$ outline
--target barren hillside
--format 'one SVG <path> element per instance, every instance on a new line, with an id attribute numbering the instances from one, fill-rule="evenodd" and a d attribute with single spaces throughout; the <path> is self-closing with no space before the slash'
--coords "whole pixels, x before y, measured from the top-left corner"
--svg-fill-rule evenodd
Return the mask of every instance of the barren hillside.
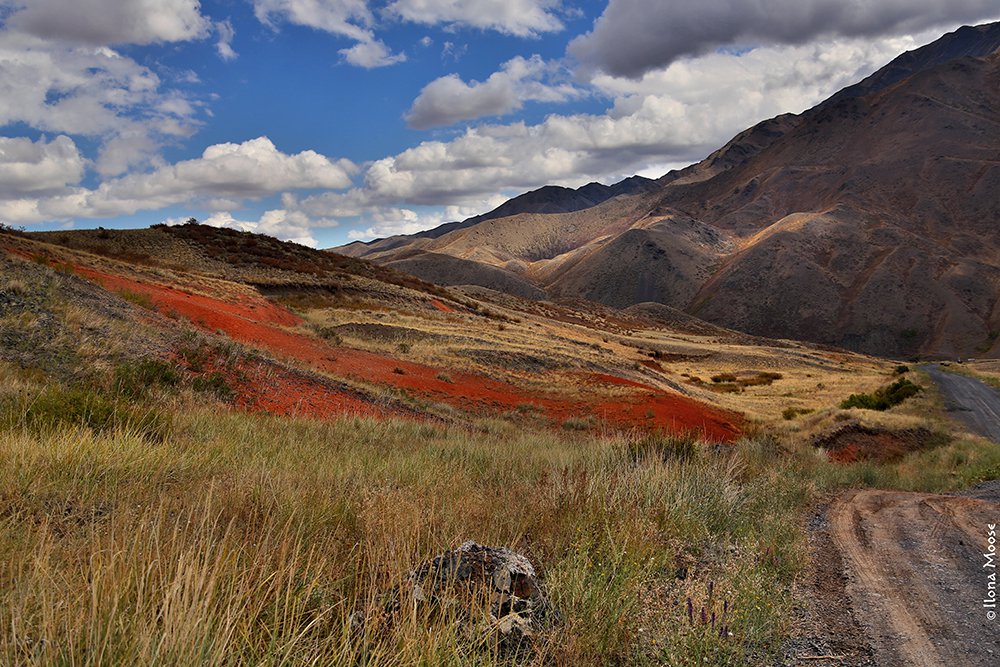
<path id="1" fill-rule="evenodd" d="M 435 232 L 337 249 L 387 263 L 433 281 L 460 284 L 465 281 L 527 295 L 529 283 L 552 297 L 580 297 L 619 307 L 652 300 L 694 314 L 705 320 L 758 335 L 804 339 L 888 356 L 939 355 L 981 355 L 994 349 L 1000 329 L 1000 242 L 996 226 L 1000 213 L 1000 89 L 1000 24 L 963 28 L 931 44 L 901 56 L 881 70 L 803 114 L 778 116 L 747 130 L 701 163 L 660 178 L 657 188 L 608 198 L 592 207 L 561 213 L 501 211 Z M 447 255 L 490 268 L 479 272 L 469 265 L 445 278 L 435 259 Z"/>

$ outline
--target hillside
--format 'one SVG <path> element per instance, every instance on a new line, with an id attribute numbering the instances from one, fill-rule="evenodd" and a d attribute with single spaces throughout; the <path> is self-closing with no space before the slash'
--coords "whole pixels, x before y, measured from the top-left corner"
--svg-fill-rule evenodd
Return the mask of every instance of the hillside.
<path id="1" fill-rule="evenodd" d="M 1000 57 L 1000 24 L 964 28 L 898 58 L 871 76 L 801 115 L 785 115 L 757 124 L 697 165 L 665 175 L 654 188 L 612 198 L 584 210 L 556 213 L 520 213 L 478 221 L 429 235 L 337 250 L 392 265 L 405 255 L 407 261 L 398 268 L 439 281 L 433 258 L 448 255 L 489 267 L 494 272 L 481 279 L 470 266 L 448 282 L 467 281 L 492 287 L 508 284 L 525 296 L 525 281 L 554 298 L 580 297 L 618 307 L 654 300 L 722 326 L 764 336 L 803 339 L 891 357 L 988 355 L 996 349 L 1000 327 L 1000 241 L 995 232 L 1000 213 Z"/>
<path id="2" fill-rule="evenodd" d="M 426 283 L 389 268 L 247 233 L 191 224 L 138 230 L 98 230 L 0 234 L 4 275 L 20 275 L 0 300 L 0 359 L 71 382 L 150 357 L 175 364 L 187 383 L 224 386 L 229 403 L 242 410 L 333 417 L 347 413 L 464 421 L 478 415 L 516 414 L 538 425 L 576 423 L 619 429 L 698 431 L 713 439 L 730 440 L 739 435 L 745 414 L 777 420 L 790 403 L 815 400 L 811 377 L 818 368 L 829 374 L 825 400 L 837 401 L 880 367 L 872 361 L 794 344 L 754 339 L 673 312 L 644 308 L 626 314 L 583 301 L 556 306 L 489 290 L 452 290 Z M 735 372 L 751 377 L 781 367 L 783 399 L 776 399 L 769 382 L 731 395 L 698 378 Z M 95 347 L 90 332 L 97 332 L 115 344 Z"/>

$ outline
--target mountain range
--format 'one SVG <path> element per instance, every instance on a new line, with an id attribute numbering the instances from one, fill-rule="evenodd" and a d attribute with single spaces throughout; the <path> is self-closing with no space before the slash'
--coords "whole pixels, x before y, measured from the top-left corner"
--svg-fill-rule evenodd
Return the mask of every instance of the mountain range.
<path id="1" fill-rule="evenodd" d="M 550 186 L 516 197 L 489 213 L 425 232 L 338 247 L 334 252 L 370 260 L 435 283 L 478 285 L 535 300 L 585 299 L 618 308 L 654 301 L 717 325 L 767 337 L 800 339 L 891 357 L 990 355 L 1000 340 L 1000 22 L 957 30 L 924 47 L 903 54 L 878 71 L 801 114 L 785 114 L 750 127 L 703 161 L 655 180 L 634 177 L 611 186 L 594 183 L 575 190 Z"/>

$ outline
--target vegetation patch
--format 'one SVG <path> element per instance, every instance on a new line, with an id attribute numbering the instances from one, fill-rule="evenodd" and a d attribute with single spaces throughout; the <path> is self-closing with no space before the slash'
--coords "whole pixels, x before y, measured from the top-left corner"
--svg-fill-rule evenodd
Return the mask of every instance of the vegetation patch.
<path id="1" fill-rule="evenodd" d="M 783 378 L 782 374 L 773 372 L 763 371 L 759 372 L 722 373 L 711 376 L 712 384 L 707 387 L 719 393 L 741 393 L 746 387 L 755 386 L 769 386 L 774 382 Z M 691 378 L 690 382 L 700 384 L 701 380 L 697 378 Z"/>
<path id="2" fill-rule="evenodd" d="M 125 300 L 148 310 L 157 310 L 150 296 L 146 294 L 123 288 L 115 291 L 116 294 Z"/>
<path id="3" fill-rule="evenodd" d="M 81 427 L 100 433 L 117 430 L 132 433 L 144 439 L 158 442 L 163 440 L 170 434 L 171 420 L 167 414 L 144 404 L 131 402 L 99 390 L 82 386 L 67 387 L 59 386 L 49 386 L 39 392 L 4 398 L 3 403 L 0 407 L 0 424 L 5 429 L 23 428 L 33 433 L 42 434 L 50 433 L 66 427 Z"/>
<path id="4" fill-rule="evenodd" d="M 923 387 L 912 382 L 905 378 L 900 378 L 888 386 L 880 388 L 873 393 L 864 393 L 854 394 L 840 403 L 840 409 L 846 409 L 857 408 L 870 410 L 885 411 L 922 391 Z"/>

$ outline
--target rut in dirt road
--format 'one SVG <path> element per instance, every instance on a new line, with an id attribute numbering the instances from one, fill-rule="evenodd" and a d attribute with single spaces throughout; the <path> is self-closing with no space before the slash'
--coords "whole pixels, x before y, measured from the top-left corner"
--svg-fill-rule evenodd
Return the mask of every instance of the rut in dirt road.
<path id="1" fill-rule="evenodd" d="M 1000 664 L 1000 623 L 989 619 L 983 602 L 988 590 L 988 575 L 997 571 L 985 567 L 990 524 L 1000 523 L 1000 491 L 995 490 L 978 498 L 871 490 L 863 490 L 842 498 L 830 508 L 830 530 L 849 577 L 846 588 L 855 619 L 864 630 L 879 666 L 934 667 L 943 666 L 991 667 Z"/>

